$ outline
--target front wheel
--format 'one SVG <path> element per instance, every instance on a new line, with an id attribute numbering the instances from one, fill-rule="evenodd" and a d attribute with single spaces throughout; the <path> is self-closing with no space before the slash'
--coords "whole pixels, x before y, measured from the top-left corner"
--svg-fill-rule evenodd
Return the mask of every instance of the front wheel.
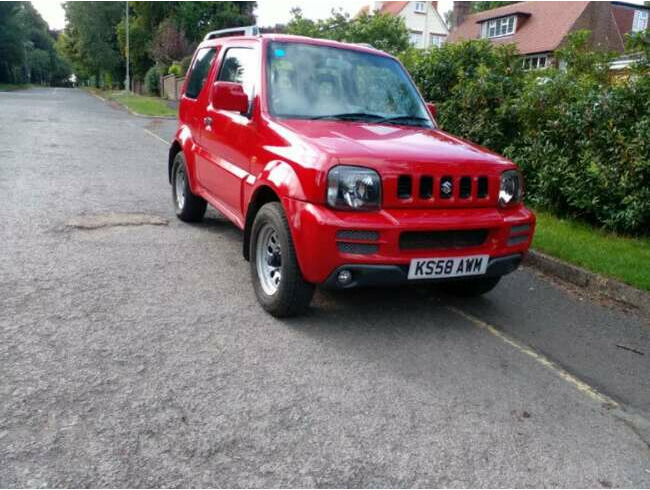
<path id="1" fill-rule="evenodd" d="M 300 313 L 308 307 L 314 292 L 314 286 L 303 279 L 297 260 L 287 220 L 282 207 L 279 203 L 273 202 L 265 205 L 261 208 L 255 218 L 252 228 L 250 246 L 250 260 L 251 274 L 257 298 L 264 309 L 275 317 L 289 317 Z"/>
<path id="2" fill-rule="evenodd" d="M 492 290 L 499 282 L 501 278 L 499 275 L 495 277 L 482 277 L 458 280 L 456 281 L 445 283 L 442 286 L 445 291 L 456 296 L 465 297 L 474 297 L 482 295 Z"/>

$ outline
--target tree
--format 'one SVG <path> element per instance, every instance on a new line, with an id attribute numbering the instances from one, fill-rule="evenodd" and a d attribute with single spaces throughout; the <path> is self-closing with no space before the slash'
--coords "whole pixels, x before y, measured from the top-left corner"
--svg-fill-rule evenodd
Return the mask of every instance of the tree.
<path id="1" fill-rule="evenodd" d="M 186 56 L 192 52 L 188 41 L 185 35 L 184 31 L 178 29 L 172 19 L 166 19 L 159 26 L 151 44 L 150 51 L 152 57 L 157 63 L 167 66 L 175 62 L 181 60 Z"/>
<path id="2" fill-rule="evenodd" d="M 221 1 L 217 2 L 205 1 L 174 2 L 173 12 L 171 16 L 175 21 L 178 28 L 186 33 L 188 40 L 193 43 L 199 42 L 209 31 L 233 27 L 245 26 L 255 24 L 255 17 L 253 13 L 257 2 L 245 1 Z"/>
<path id="3" fill-rule="evenodd" d="M 493 9 L 511 4 L 519 3 L 515 1 L 472 1 L 471 4 L 471 9 L 473 13 L 475 13 Z"/>
<path id="4" fill-rule="evenodd" d="M 30 2 L 0 2 L 0 82 L 19 83 L 29 82 L 43 84 L 62 83 L 69 76 L 69 72 L 59 56 L 55 48 L 55 33 L 49 31 L 47 24 Z"/>
<path id="5" fill-rule="evenodd" d="M 91 2 L 77 2 L 72 1 L 63 3 L 67 22 L 64 33 L 65 37 L 61 45 L 63 52 L 80 79 L 93 79 L 95 86 L 102 84 L 112 85 L 116 81 L 121 80 L 124 72 L 124 60 L 120 53 L 117 37 L 117 26 L 124 15 L 124 3 L 95 1 Z"/>
<path id="6" fill-rule="evenodd" d="M 409 34 L 403 20 L 399 17 L 378 13 L 371 14 L 365 13 L 353 18 L 340 10 L 332 10 L 330 17 L 322 20 L 315 21 L 305 18 L 298 7 L 291 10 L 292 17 L 287 26 L 287 32 L 291 34 L 356 43 L 367 43 L 379 49 L 395 54 L 405 51 L 409 48 Z"/>

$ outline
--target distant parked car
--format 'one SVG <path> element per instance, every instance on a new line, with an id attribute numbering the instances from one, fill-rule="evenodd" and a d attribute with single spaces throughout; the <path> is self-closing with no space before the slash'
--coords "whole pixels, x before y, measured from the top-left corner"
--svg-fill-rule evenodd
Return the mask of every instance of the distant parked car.
<path id="1" fill-rule="evenodd" d="M 425 103 L 399 60 L 370 47 L 287 35 L 237 35 L 224 37 L 222 31 L 209 34 L 196 50 L 183 90 L 179 110 L 179 126 L 169 153 L 168 170 L 176 212 L 181 221 L 201 221 L 208 202 L 244 231 L 243 256 L 250 261 L 253 285 L 261 306 L 276 317 L 299 313 L 310 303 L 315 285 L 336 288 L 430 282 L 441 282 L 448 291 L 466 296 L 481 295 L 495 287 L 502 276 L 515 270 L 531 244 L 536 217 L 522 205 L 523 181 L 516 165 L 503 157 L 439 130 L 434 105 Z"/>

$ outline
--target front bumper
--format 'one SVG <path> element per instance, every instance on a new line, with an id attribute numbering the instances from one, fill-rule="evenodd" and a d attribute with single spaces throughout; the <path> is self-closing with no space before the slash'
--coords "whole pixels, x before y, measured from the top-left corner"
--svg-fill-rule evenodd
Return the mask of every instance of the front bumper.
<path id="1" fill-rule="evenodd" d="M 368 286 L 396 286 L 408 283 L 415 284 L 458 281 L 466 278 L 454 278 L 422 280 L 407 280 L 409 265 L 367 265 L 352 264 L 341 266 L 334 271 L 321 286 L 333 289 L 344 289 Z M 482 277 L 491 277 L 502 276 L 515 271 L 523 259 L 523 254 L 515 254 L 511 256 L 491 258 L 486 273 Z M 338 273 L 344 270 L 350 271 L 352 275 L 352 281 L 343 285 L 338 280 Z"/>
<path id="2" fill-rule="evenodd" d="M 429 257 L 434 258 L 453 257 L 488 254 L 491 258 L 488 274 L 502 275 L 515 269 L 530 246 L 535 228 L 535 215 L 523 206 L 506 209 L 481 208 L 443 209 L 385 209 L 375 212 L 347 212 L 334 210 L 324 206 L 291 199 L 284 199 L 283 203 L 287 214 L 297 257 L 304 279 L 311 283 L 329 285 L 338 272 L 344 268 L 353 271 L 352 285 L 399 284 L 406 281 L 406 271 L 412 259 Z M 423 232 L 444 230 L 488 230 L 487 238 L 478 246 L 465 246 L 461 248 L 410 249 L 406 250 L 400 247 L 400 235 L 404 232 Z M 349 253 L 347 247 L 341 247 L 342 243 L 353 243 L 372 246 L 370 254 Z M 374 232 L 364 239 L 341 239 L 341 232 Z"/>

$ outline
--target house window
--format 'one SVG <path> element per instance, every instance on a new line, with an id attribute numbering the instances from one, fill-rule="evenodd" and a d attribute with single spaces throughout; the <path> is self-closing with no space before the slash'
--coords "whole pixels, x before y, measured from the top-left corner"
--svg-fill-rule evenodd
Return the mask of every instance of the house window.
<path id="1" fill-rule="evenodd" d="M 640 32 L 646 30 L 648 27 L 649 12 L 646 10 L 635 10 L 632 31 L 635 32 Z"/>
<path id="2" fill-rule="evenodd" d="M 425 13 L 426 8 L 425 3 L 426 2 L 414 2 L 414 11 L 418 13 Z"/>
<path id="3" fill-rule="evenodd" d="M 516 28 L 516 16 L 512 16 L 504 17 L 483 22 L 481 26 L 481 34 L 483 38 L 493 38 L 505 36 L 513 34 Z"/>
<path id="4" fill-rule="evenodd" d="M 411 31 L 413 32 L 410 32 L 409 38 L 411 45 L 418 47 L 421 47 L 422 43 L 422 32 L 415 31 Z"/>
<path id="5" fill-rule="evenodd" d="M 447 36 L 435 34 L 431 34 L 430 37 L 430 46 L 435 47 L 441 47 L 444 42 Z"/>
<path id="6" fill-rule="evenodd" d="M 540 54 L 527 56 L 523 59 L 523 66 L 525 70 L 531 70 L 542 69 L 550 66 L 550 57 L 546 54 Z"/>

